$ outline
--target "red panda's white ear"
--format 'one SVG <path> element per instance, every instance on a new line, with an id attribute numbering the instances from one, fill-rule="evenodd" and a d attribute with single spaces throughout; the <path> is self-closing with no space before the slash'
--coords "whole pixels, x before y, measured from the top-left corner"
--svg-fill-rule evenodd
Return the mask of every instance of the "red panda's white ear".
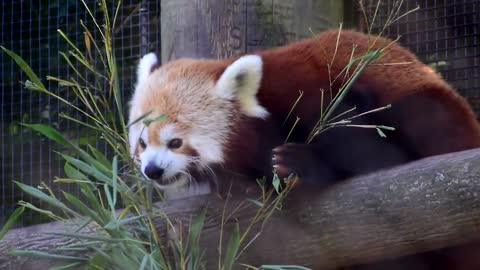
<path id="1" fill-rule="evenodd" d="M 216 83 L 216 92 L 219 97 L 230 100 L 237 100 L 240 104 L 245 114 L 253 117 L 266 118 L 269 114 L 265 108 L 259 105 L 256 95 L 259 89 L 262 76 L 262 65 L 263 65 L 261 57 L 257 55 L 248 55 L 241 57 L 227 67 Z"/>
<path id="2" fill-rule="evenodd" d="M 150 53 L 143 56 L 140 61 L 137 70 L 137 82 L 138 84 L 142 82 L 150 75 L 154 68 L 158 63 L 158 61 L 157 57 L 154 53 Z"/>

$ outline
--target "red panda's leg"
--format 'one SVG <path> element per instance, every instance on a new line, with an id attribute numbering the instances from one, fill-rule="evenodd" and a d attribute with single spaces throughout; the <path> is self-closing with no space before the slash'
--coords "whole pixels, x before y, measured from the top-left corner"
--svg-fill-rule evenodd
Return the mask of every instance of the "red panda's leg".
<path id="1" fill-rule="evenodd" d="M 385 121 L 397 129 L 398 137 L 401 144 L 410 145 L 411 149 L 415 150 L 420 158 L 435 155 L 480 147 L 480 128 L 475 116 L 466 101 L 459 95 L 448 89 L 431 87 L 414 94 L 405 97 L 393 104 L 391 109 L 385 112 L 382 117 Z"/>
<path id="2" fill-rule="evenodd" d="M 273 165 L 276 172 L 282 177 L 286 177 L 293 173 L 299 176 L 301 184 L 313 184 L 319 186 L 325 186 L 340 180 L 350 177 L 405 163 L 414 159 L 409 150 L 401 145 L 397 145 L 395 140 L 388 138 L 383 138 L 378 135 L 375 130 L 359 128 L 338 127 L 328 131 L 318 136 L 314 141 L 309 144 L 295 143 L 289 143 L 274 148 L 273 153 Z"/>
<path id="3" fill-rule="evenodd" d="M 308 144 L 287 143 L 273 149 L 273 153 L 272 160 L 274 172 L 282 179 L 289 177 L 291 175 L 295 175 L 299 176 L 302 185 L 309 184 L 314 184 L 317 186 L 326 186 L 339 179 L 346 178 L 348 175 L 327 162 L 329 160 L 323 160 L 313 152 L 311 148 Z"/>
<path id="4" fill-rule="evenodd" d="M 311 125 L 305 124 L 295 128 L 291 141 L 298 142 L 281 145 L 273 149 L 272 165 L 279 176 L 286 177 L 291 174 L 297 174 L 300 179 L 300 183 L 324 186 L 336 181 L 350 177 L 407 162 L 415 159 L 409 148 L 398 144 L 396 138 L 390 133 L 387 138 L 381 138 L 374 129 L 347 127 L 337 127 L 320 134 L 309 144 L 298 143 L 304 141 L 311 129 Z M 355 107 L 356 113 L 365 112 L 378 107 L 378 98 L 375 92 L 360 84 L 353 87 L 337 109 L 336 113 L 343 112 Z M 386 124 L 378 120 L 376 114 L 371 114 L 355 119 L 355 124 Z M 352 112 L 344 117 L 353 116 Z"/>
<path id="5" fill-rule="evenodd" d="M 387 133 L 387 138 L 380 138 L 374 130 L 367 130 L 359 128 L 335 128 L 319 136 L 310 144 L 285 144 L 274 149 L 273 153 L 274 157 L 273 162 L 276 170 L 281 176 L 285 177 L 292 173 L 297 173 L 303 182 L 320 184 L 322 185 L 348 177 L 366 173 L 415 160 L 423 157 L 480 147 L 480 128 L 475 116 L 464 99 L 448 89 L 440 89 L 430 88 L 407 96 L 392 104 L 392 108 L 370 119 L 366 119 L 366 123 L 384 124 L 396 128 L 394 132 Z"/>

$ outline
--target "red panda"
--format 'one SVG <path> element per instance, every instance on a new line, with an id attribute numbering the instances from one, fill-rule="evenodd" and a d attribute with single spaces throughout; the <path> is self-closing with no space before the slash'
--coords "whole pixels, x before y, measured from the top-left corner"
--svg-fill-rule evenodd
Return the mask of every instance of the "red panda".
<path id="1" fill-rule="evenodd" d="M 163 186 L 187 184 L 193 178 L 220 168 L 256 177 L 267 175 L 274 170 L 282 177 L 297 173 L 301 184 L 324 186 L 349 177 L 408 162 L 428 156 L 480 147 L 480 127 L 468 103 L 448 84 L 406 49 L 388 39 L 379 38 L 352 31 L 330 30 L 311 38 L 285 46 L 225 60 L 181 59 L 160 65 L 154 53 L 146 54 L 140 61 L 137 72 L 138 80 L 130 106 L 129 142 L 132 155 L 138 158 L 143 174 Z M 383 55 L 365 69 L 348 93 L 337 113 L 354 106 L 361 112 L 390 104 L 392 108 L 357 119 L 359 124 L 380 124 L 395 127 L 395 131 L 388 132 L 387 138 L 380 137 L 374 129 L 339 127 L 326 131 L 307 144 L 306 139 L 320 115 L 321 110 L 339 90 L 339 83 L 329 83 L 340 74 L 351 58 L 365 54 L 368 50 L 383 49 Z M 153 121 L 147 126 L 138 118 L 154 119 L 162 115 L 166 116 L 163 120 Z M 285 142 L 297 115 L 299 120 L 289 137 L 289 141 Z M 292 108 L 299 97 L 299 90 L 304 94 Z M 292 117 L 285 121 L 293 107 Z"/>

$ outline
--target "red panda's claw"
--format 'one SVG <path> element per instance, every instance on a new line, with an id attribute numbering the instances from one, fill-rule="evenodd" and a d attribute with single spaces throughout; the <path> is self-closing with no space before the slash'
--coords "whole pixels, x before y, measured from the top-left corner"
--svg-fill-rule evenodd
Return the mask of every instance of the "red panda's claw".
<path id="1" fill-rule="evenodd" d="M 295 169 L 291 160 L 291 153 L 295 151 L 297 144 L 290 143 L 288 144 L 280 145 L 272 150 L 272 160 L 273 172 L 277 174 L 281 179 L 286 178 L 290 175 L 296 173 Z"/>
<path id="2" fill-rule="evenodd" d="M 290 168 L 287 167 L 282 165 L 273 165 L 273 169 L 274 173 L 278 175 L 281 179 L 288 177 L 292 172 L 291 172 Z"/>

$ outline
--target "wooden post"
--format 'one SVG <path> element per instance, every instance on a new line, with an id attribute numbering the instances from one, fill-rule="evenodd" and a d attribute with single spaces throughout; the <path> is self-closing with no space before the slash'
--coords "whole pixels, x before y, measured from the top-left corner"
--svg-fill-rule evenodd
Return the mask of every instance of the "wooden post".
<path id="1" fill-rule="evenodd" d="M 292 41 L 308 37 L 325 29 L 337 27 L 343 19 L 343 1 L 319 0 L 163 0 L 161 8 L 162 56 L 162 62 L 182 57 L 224 58 L 230 56 L 272 47 L 282 45 Z"/>

